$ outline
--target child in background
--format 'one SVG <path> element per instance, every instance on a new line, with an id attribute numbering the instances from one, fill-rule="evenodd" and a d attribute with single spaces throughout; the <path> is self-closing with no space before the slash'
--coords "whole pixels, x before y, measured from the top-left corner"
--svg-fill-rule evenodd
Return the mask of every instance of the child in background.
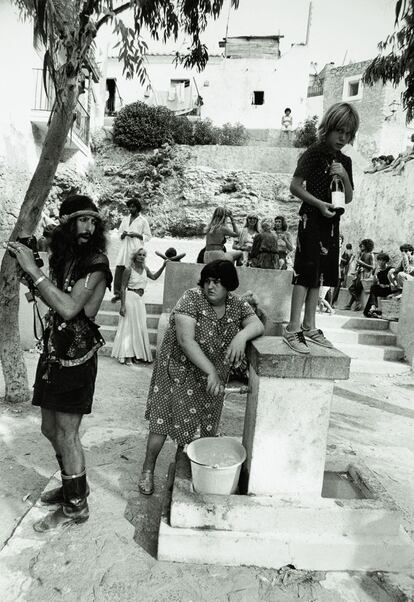
<path id="1" fill-rule="evenodd" d="M 177 252 L 175 248 L 171 247 L 166 250 L 164 254 L 158 251 L 155 251 L 155 254 L 160 257 L 165 261 L 168 260 L 178 262 L 187 255 L 186 254 L 186 253 L 177 254 Z"/>
<path id="2" fill-rule="evenodd" d="M 315 316 L 318 303 L 321 281 L 327 287 L 335 287 L 338 281 L 339 249 L 339 227 L 340 217 L 331 206 L 331 183 L 334 175 L 342 179 L 346 203 L 351 203 L 353 195 L 352 160 L 341 152 L 342 147 L 354 140 L 359 124 L 359 117 L 353 106 L 347 103 L 336 103 L 329 108 L 322 118 L 318 131 L 318 141 L 309 147 L 300 158 L 291 183 L 290 191 L 302 201 L 295 257 L 290 319 L 289 323 L 283 332 L 283 340 L 295 351 L 305 354 L 309 353 L 308 341 L 332 349 L 332 344 L 315 325 Z M 304 302 L 306 307 L 302 324 L 301 313 Z"/>
<path id="3" fill-rule="evenodd" d="M 323 286 L 321 286 L 320 289 L 318 303 L 318 307 L 320 312 L 323 313 L 326 309 L 326 312 L 330 314 L 334 314 L 336 312 L 335 311 L 327 300 L 326 296 L 329 291 L 331 287 Z"/>
<path id="4" fill-rule="evenodd" d="M 365 239 L 360 242 L 359 247 L 360 251 L 356 260 L 356 267 L 357 269 L 355 277 L 348 289 L 351 296 L 350 300 L 345 309 L 350 310 L 355 301 L 355 311 L 358 311 L 362 309 L 359 299 L 363 290 L 362 279 L 366 279 L 371 277 L 375 266 L 375 260 L 373 252 L 374 246 L 374 242 L 370 239 Z"/>
<path id="5" fill-rule="evenodd" d="M 263 219 L 260 224 L 261 228 L 261 232 L 254 237 L 252 247 L 249 255 L 251 267 L 254 267 L 264 269 L 279 269 L 278 240 L 274 231 L 272 231 L 272 223 L 270 219 Z"/>

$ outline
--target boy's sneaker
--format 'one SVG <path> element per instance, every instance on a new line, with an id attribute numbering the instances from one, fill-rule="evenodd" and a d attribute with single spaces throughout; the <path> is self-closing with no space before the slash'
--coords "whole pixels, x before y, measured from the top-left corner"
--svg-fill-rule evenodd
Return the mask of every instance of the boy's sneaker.
<path id="1" fill-rule="evenodd" d="M 307 330 L 302 327 L 302 331 L 305 338 L 306 339 L 314 343 L 323 347 L 329 348 L 333 348 L 334 346 L 331 341 L 328 340 L 324 335 L 323 331 L 319 329 L 311 329 Z"/>
<path id="2" fill-rule="evenodd" d="M 308 347 L 304 336 L 302 331 L 294 332 L 289 332 L 286 327 L 283 329 L 283 333 L 282 337 L 284 342 L 293 350 L 299 353 L 304 354 L 309 354 L 310 351 Z"/>

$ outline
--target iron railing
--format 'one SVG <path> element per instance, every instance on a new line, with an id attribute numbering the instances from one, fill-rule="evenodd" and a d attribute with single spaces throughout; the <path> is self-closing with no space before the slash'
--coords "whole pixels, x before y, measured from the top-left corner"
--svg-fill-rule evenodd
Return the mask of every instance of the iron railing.
<path id="1" fill-rule="evenodd" d="M 308 97 L 313 97 L 323 95 L 323 84 L 315 84 L 313 85 L 308 87 L 307 96 Z"/>
<path id="2" fill-rule="evenodd" d="M 49 75 L 47 79 L 47 95 L 44 87 L 43 76 L 43 69 L 33 69 L 34 85 L 34 93 L 32 110 L 39 111 L 51 112 L 55 102 L 55 94 L 53 85 Z M 75 111 L 73 130 L 87 146 L 89 142 L 90 124 L 90 116 L 87 110 L 83 107 L 82 103 L 78 100 Z"/>

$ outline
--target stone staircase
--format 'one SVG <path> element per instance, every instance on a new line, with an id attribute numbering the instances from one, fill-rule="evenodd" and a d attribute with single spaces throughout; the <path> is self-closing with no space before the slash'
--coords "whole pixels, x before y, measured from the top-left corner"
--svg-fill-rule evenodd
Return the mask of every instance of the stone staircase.
<path id="1" fill-rule="evenodd" d="M 113 304 L 109 299 L 104 299 L 95 321 L 101 326 L 100 331 L 106 341 L 106 345 L 99 350 L 99 355 L 111 356 L 113 343 L 118 324 L 120 304 L 119 302 Z M 154 356 L 155 356 L 158 324 L 160 316 L 162 312 L 162 304 L 150 303 L 146 303 L 147 319 L 147 325 L 151 347 Z"/>
<path id="2" fill-rule="evenodd" d="M 365 318 L 362 314 L 350 311 L 341 311 L 333 315 L 325 314 L 317 314 L 316 324 L 334 344 L 340 350 L 351 357 L 351 373 L 392 374 L 400 374 L 407 371 L 408 366 L 404 361 L 404 350 L 397 345 L 397 336 L 390 330 L 388 320 Z"/>

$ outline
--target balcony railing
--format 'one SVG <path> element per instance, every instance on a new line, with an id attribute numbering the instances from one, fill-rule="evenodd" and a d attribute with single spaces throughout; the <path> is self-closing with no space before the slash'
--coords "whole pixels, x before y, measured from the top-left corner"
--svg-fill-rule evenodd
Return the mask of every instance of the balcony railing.
<path id="1" fill-rule="evenodd" d="M 49 75 L 48 77 L 47 86 L 48 94 L 46 94 L 43 81 L 43 69 L 33 69 L 34 85 L 34 94 L 32 110 L 37 111 L 51 112 L 55 101 L 55 94 L 53 85 Z M 90 123 L 90 116 L 87 110 L 83 107 L 82 103 L 78 100 L 75 112 L 75 117 L 73 125 L 73 131 L 77 134 L 84 144 L 88 145 L 89 141 Z"/>
<path id="2" fill-rule="evenodd" d="M 307 96 L 308 97 L 312 97 L 319 96 L 323 95 L 323 86 L 324 85 L 320 84 L 313 85 L 308 87 Z"/>

